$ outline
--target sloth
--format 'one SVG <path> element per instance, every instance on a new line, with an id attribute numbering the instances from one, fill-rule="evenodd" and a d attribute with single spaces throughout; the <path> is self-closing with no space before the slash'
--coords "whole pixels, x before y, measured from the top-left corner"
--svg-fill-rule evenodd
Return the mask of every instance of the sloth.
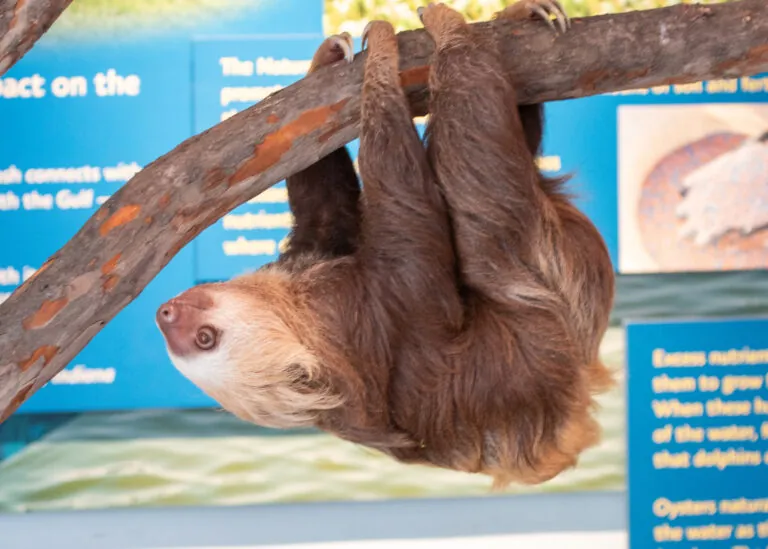
<path id="1" fill-rule="evenodd" d="M 418 134 L 400 83 L 397 35 L 389 22 L 370 21 L 363 34 L 364 63 L 358 159 L 362 185 L 345 146 L 285 180 L 294 223 L 285 250 L 274 262 L 225 282 L 196 285 L 159 307 L 156 318 L 174 367 L 227 410 L 247 422 L 279 429 L 312 427 L 381 452 L 398 461 L 488 476 L 497 490 L 512 483 L 539 484 L 574 466 L 582 452 L 600 441 L 595 396 L 613 386 L 612 372 L 599 360 L 599 345 L 608 325 L 614 290 L 614 271 L 604 242 L 593 224 L 573 205 L 561 179 L 545 178 L 534 161 L 542 143 L 542 105 L 517 105 L 514 83 L 504 70 L 495 37 L 472 28 L 458 12 L 440 2 L 419 9 L 420 20 L 436 45 L 429 78 L 430 107 L 424 142 Z M 501 19 L 545 18 L 554 29 L 565 32 L 571 23 L 556 0 L 521 0 L 495 15 Z M 315 53 L 310 70 L 353 59 L 351 37 L 343 34 L 327 38 Z"/>

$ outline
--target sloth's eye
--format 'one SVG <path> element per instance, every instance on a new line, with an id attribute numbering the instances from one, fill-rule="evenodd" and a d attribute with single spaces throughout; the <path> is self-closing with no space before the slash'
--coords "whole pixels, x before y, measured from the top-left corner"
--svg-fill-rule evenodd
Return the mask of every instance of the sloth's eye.
<path id="1" fill-rule="evenodd" d="M 214 348 L 217 342 L 217 331 L 212 326 L 204 326 L 199 328 L 196 334 L 195 343 L 198 348 L 205 351 Z"/>

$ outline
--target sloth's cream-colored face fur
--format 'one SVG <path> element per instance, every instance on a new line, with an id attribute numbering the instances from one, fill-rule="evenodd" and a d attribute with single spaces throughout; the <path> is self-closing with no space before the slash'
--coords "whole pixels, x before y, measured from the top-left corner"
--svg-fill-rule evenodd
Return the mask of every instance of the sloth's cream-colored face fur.
<path id="1" fill-rule="evenodd" d="M 278 273 L 259 272 L 225 283 L 195 286 L 164 304 L 157 311 L 157 324 L 164 336 L 170 359 L 181 373 L 230 412 L 243 419 L 265 427 L 290 428 L 312 425 L 319 411 L 336 407 L 341 403 L 320 379 L 321 367 L 317 358 L 297 336 L 300 331 L 306 336 L 311 326 L 294 303 L 288 278 Z"/>

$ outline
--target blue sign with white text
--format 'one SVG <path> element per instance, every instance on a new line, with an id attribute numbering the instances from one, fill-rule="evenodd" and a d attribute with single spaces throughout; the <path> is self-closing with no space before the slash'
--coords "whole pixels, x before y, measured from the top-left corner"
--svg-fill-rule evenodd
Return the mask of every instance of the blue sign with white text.
<path id="1" fill-rule="evenodd" d="M 0 299 L 4 299 L 73 236 L 102 203 L 141 168 L 197 132 L 193 83 L 194 41 L 216 40 L 220 35 L 248 37 L 272 33 L 313 36 L 318 44 L 322 29 L 322 0 L 266 0 L 255 2 L 224 0 L 215 5 L 151 3 L 132 9 L 116 7 L 113 14 L 105 17 L 100 6 L 89 13 L 88 2 L 74 3 L 31 51 L 0 79 L 0 116 L 5 130 L 0 136 L 0 263 Z M 213 405 L 213 401 L 177 372 L 168 359 L 161 334 L 154 324 L 154 311 L 164 301 L 196 283 L 193 243 L 182 250 L 131 304 L 118 314 L 60 374 L 23 404 L 21 412 L 66 411 Z M 295 49 L 296 43 L 287 38 L 282 41 Z"/>
<path id="2" fill-rule="evenodd" d="M 768 531 L 768 318 L 753 319 L 650 322 L 627 323 L 628 465 L 629 529 L 630 549 L 765 548 Z"/>
<path id="3" fill-rule="evenodd" d="M 193 47 L 195 133 L 199 133 L 300 79 L 307 73 L 314 53 L 323 38 L 320 33 L 303 36 L 265 36 L 232 40 L 196 40 Z M 279 254 L 281 242 L 287 235 L 293 222 L 283 181 L 232 211 L 199 235 L 195 241 L 196 258 L 195 275 L 197 280 L 208 281 L 225 280 L 258 268 L 275 259 Z"/>

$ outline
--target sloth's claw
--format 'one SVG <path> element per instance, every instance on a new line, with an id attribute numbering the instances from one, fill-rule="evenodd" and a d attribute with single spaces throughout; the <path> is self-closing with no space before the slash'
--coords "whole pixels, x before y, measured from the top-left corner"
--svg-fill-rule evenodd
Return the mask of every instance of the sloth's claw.
<path id="1" fill-rule="evenodd" d="M 354 59 L 354 46 L 352 36 L 347 32 L 340 33 L 342 34 L 331 36 L 330 39 L 336 48 L 340 49 L 343 53 L 343 58 L 347 63 L 351 63 Z"/>
<path id="2" fill-rule="evenodd" d="M 310 72 L 320 67 L 332 64 L 339 61 L 343 60 L 347 63 L 351 63 L 354 59 L 353 39 L 350 34 L 345 31 L 339 34 L 330 36 L 323 41 L 317 50 L 313 58 Z"/>
<path id="3" fill-rule="evenodd" d="M 495 19 L 525 20 L 531 18 L 539 18 L 544 20 L 553 31 L 558 32 L 566 32 L 571 26 L 571 21 L 559 0 L 520 0 L 514 4 L 497 13 Z"/>
<path id="4" fill-rule="evenodd" d="M 429 2 L 426 7 L 424 6 L 419 6 L 417 9 L 417 14 L 423 26 L 424 22 L 424 14 L 426 9 L 429 8 L 434 5 L 434 2 Z"/>
<path id="5" fill-rule="evenodd" d="M 366 25 L 362 33 L 361 42 L 361 49 L 364 50 L 367 48 L 368 37 L 373 21 L 369 21 Z"/>

